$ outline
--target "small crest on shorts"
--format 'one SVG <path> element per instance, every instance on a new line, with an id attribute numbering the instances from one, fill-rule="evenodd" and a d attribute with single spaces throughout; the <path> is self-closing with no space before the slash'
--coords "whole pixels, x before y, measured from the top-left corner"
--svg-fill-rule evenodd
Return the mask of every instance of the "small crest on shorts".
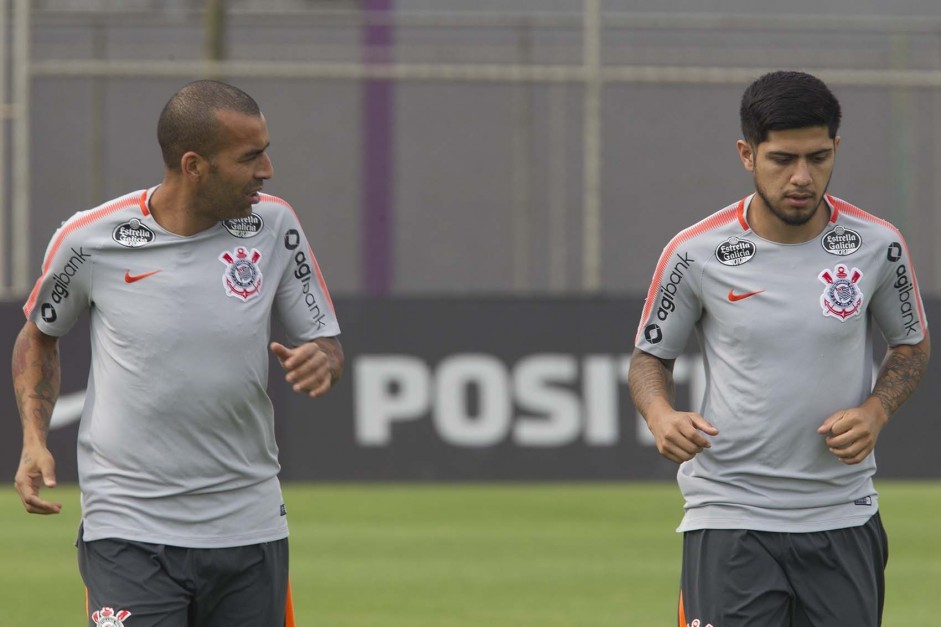
<path id="1" fill-rule="evenodd" d="M 124 627 L 124 620 L 131 616 L 131 612 L 126 610 L 119 610 L 116 612 L 112 607 L 105 607 L 92 613 L 91 618 L 95 623 L 96 627 Z"/>
<path id="2" fill-rule="evenodd" d="M 262 219 L 259 215 L 253 213 L 248 216 L 243 218 L 228 219 L 221 222 L 229 233 L 238 238 L 248 238 L 256 236 L 262 230 L 264 223 Z"/>
<path id="3" fill-rule="evenodd" d="M 859 250 L 862 244 L 862 239 L 859 233 L 851 229 L 839 225 L 824 234 L 821 238 L 821 244 L 824 250 L 829 253 L 840 256 L 844 256 L 849 255 Z"/>
<path id="4" fill-rule="evenodd" d="M 833 270 L 827 269 L 821 272 L 818 276 L 819 280 L 824 283 L 824 291 L 820 298 L 823 316 L 831 316 L 843 322 L 849 318 L 861 314 L 864 295 L 857 284 L 864 274 L 857 268 L 848 269 L 845 265 L 839 264 Z"/>
<path id="5" fill-rule="evenodd" d="M 757 245 L 749 240 L 743 238 L 731 237 L 719 243 L 715 251 L 715 255 L 718 261 L 724 265 L 729 266 L 736 266 L 741 265 L 751 260 L 755 255 L 757 251 Z"/>
<path id="6" fill-rule="evenodd" d="M 125 223 L 120 224 L 113 229 L 112 237 L 114 241 L 123 246 L 131 248 L 141 247 L 149 244 L 153 242 L 155 238 L 154 232 L 146 226 L 138 218 L 134 218 Z"/>
<path id="7" fill-rule="evenodd" d="M 219 260 L 226 265 L 222 280 L 227 295 L 246 301 L 260 294 L 260 290 L 262 283 L 262 274 L 258 264 L 262 256 L 256 248 L 249 251 L 242 247 L 238 247 L 232 252 L 226 251 L 220 255 Z"/>
<path id="8" fill-rule="evenodd" d="M 858 506 L 872 506 L 872 496 L 867 496 L 862 498 L 854 500 L 854 504 Z"/>

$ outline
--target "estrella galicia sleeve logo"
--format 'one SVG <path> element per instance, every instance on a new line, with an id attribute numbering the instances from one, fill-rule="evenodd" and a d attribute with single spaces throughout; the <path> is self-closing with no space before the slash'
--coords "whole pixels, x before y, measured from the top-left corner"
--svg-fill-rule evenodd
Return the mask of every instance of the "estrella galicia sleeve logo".
<path id="1" fill-rule="evenodd" d="M 826 252 L 834 255 L 845 256 L 852 254 L 859 250 L 862 244 L 862 239 L 858 232 L 839 225 L 824 234 L 821 238 L 821 245 Z"/>
<path id="2" fill-rule="evenodd" d="M 155 236 L 154 232 L 142 223 L 140 219 L 134 218 L 129 221 L 116 226 L 112 234 L 113 240 L 123 246 L 130 248 L 142 247 L 151 243 L 155 240 Z"/>
<path id="3" fill-rule="evenodd" d="M 222 280 L 227 295 L 246 301 L 259 295 L 263 277 L 258 263 L 262 256 L 256 248 L 249 251 L 242 247 L 238 247 L 233 252 L 225 251 L 218 258 L 226 267 Z"/>
<path id="4" fill-rule="evenodd" d="M 221 222 L 229 233 L 238 238 L 248 238 L 253 237 L 260 233 L 264 226 L 264 222 L 258 214 L 253 213 L 248 216 L 243 218 L 228 219 Z"/>
<path id="5" fill-rule="evenodd" d="M 751 260 L 755 255 L 757 251 L 756 245 L 749 240 L 736 237 L 730 237 L 719 244 L 715 251 L 715 255 L 718 261 L 724 265 L 729 266 L 736 266 L 741 265 Z"/>

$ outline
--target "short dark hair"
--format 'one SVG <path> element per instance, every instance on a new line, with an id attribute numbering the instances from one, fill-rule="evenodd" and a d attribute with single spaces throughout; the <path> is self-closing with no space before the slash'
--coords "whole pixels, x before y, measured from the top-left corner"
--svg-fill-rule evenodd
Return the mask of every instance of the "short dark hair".
<path id="1" fill-rule="evenodd" d="M 826 126 L 831 139 L 835 138 L 841 121 L 841 110 L 839 102 L 823 81 L 809 74 L 796 71 L 777 71 L 763 75 L 748 86 L 742 97 L 740 109 L 741 126 L 745 140 L 755 146 L 767 140 L 769 131 L 797 129 L 818 126 Z"/>
<path id="2" fill-rule="evenodd" d="M 220 145 L 219 126 L 216 111 L 225 110 L 258 116 L 261 111 L 254 99 L 242 90 L 226 83 L 213 80 L 197 80 L 186 85 L 173 95 L 164 107 L 158 119 L 157 136 L 166 168 L 179 171 L 182 156 L 189 151 L 194 151 L 207 158 L 211 158 Z"/>

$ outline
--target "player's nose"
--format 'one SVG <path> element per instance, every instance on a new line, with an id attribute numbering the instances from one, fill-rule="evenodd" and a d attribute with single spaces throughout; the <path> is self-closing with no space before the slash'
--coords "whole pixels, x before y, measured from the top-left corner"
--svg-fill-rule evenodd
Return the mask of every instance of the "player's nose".
<path id="1" fill-rule="evenodd" d="M 264 152 L 263 158 L 259 160 L 259 166 L 255 173 L 255 177 L 262 180 L 267 180 L 273 178 L 273 164 L 268 154 Z"/>
<path id="2" fill-rule="evenodd" d="M 813 181 L 809 165 L 805 160 L 798 160 L 791 177 L 791 181 L 794 185 L 803 187 L 809 185 Z"/>

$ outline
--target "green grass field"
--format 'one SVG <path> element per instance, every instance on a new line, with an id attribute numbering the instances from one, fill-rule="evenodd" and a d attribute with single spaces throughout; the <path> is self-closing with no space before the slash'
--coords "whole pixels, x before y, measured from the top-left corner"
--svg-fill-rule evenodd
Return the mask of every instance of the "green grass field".
<path id="1" fill-rule="evenodd" d="M 672 482 L 557 485 L 287 485 L 285 489 L 292 535 L 292 576 L 299 627 L 654 627 L 674 625 L 681 541 L 674 531 L 681 513 L 681 500 Z M 0 489 L 0 605 L 2 626 L 83 625 L 83 588 L 76 568 L 73 544 L 79 517 L 78 493 L 74 487 L 61 486 L 47 495 L 65 503 L 63 514 L 53 517 L 27 516 L 11 488 Z M 879 482 L 883 518 L 891 540 L 885 627 L 933 624 L 938 618 L 934 596 L 941 578 L 941 482 L 907 483 Z"/>

